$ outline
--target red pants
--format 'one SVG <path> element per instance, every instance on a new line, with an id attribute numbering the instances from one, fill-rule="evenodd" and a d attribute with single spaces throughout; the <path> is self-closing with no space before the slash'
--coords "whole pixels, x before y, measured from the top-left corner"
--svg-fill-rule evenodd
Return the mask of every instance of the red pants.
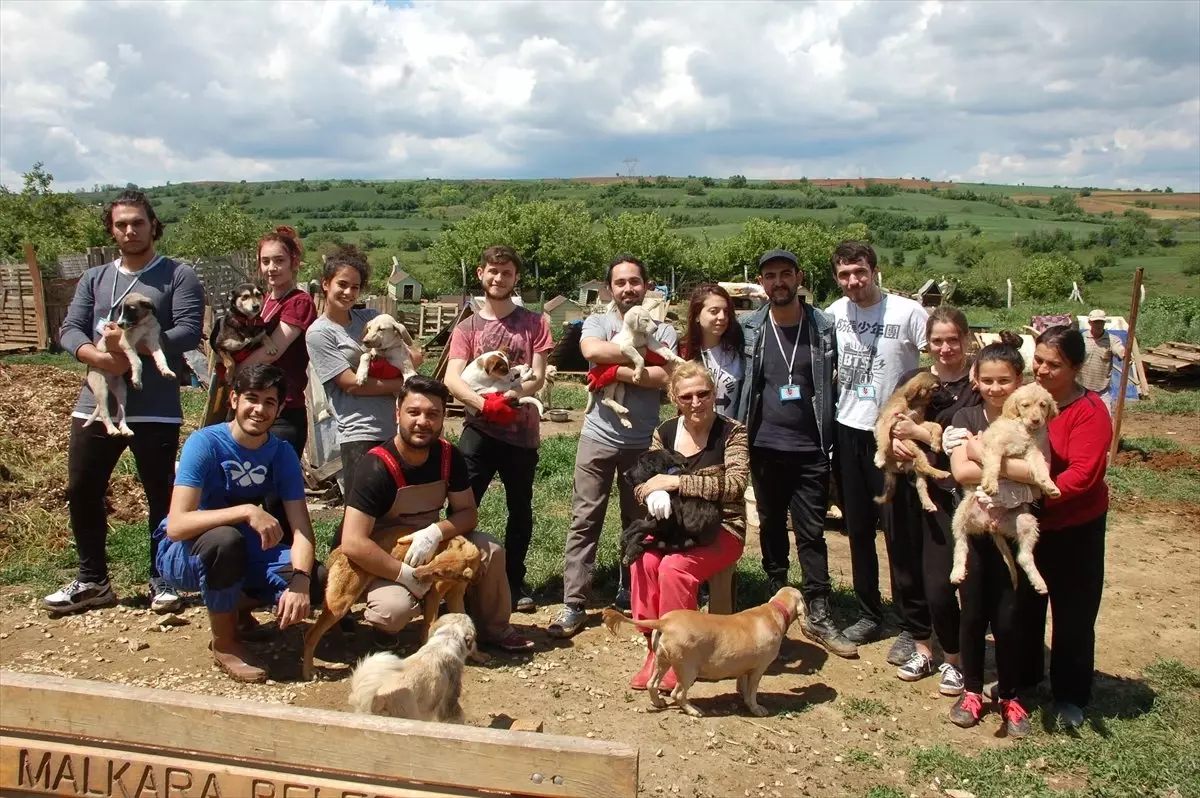
<path id="1" fill-rule="evenodd" d="M 657 619 L 674 609 L 697 609 L 697 594 L 699 586 L 714 575 L 737 562 L 745 545 L 723 528 L 714 543 L 682 553 L 671 553 L 664 555 L 648 550 L 631 566 L 631 606 L 634 619 Z"/>

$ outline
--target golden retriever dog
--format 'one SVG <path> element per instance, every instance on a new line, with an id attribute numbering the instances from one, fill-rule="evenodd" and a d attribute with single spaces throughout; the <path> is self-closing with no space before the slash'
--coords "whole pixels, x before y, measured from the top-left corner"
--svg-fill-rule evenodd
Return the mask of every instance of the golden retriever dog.
<path id="1" fill-rule="evenodd" d="M 482 555 L 475 545 L 459 535 L 443 542 L 431 562 L 415 568 L 415 577 L 433 580 L 430 588 L 423 598 L 424 638 L 428 637 L 431 625 L 437 620 L 440 603 L 444 600 L 451 613 L 465 613 L 464 597 L 467 585 L 481 573 Z M 315 623 L 305 633 L 301 675 L 305 681 L 311 680 L 313 672 L 313 659 L 317 645 L 322 636 L 348 612 L 372 580 L 372 576 L 351 561 L 339 548 L 331 552 L 327 561 L 328 575 L 325 593 L 325 607 Z M 382 533 L 375 541 L 398 560 L 402 560 L 410 545 L 408 541 L 398 542 L 406 531 L 399 528 Z"/>
<path id="2" fill-rule="evenodd" d="M 937 510 L 929 496 L 927 478 L 945 479 L 950 476 L 949 472 L 934 468 L 918 445 L 910 441 L 903 441 L 904 448 L 914 456 L 913 461 L 898 460 L 893 453 L 892 431 L 898 420 L 898 413 L 928 430 L 932 438 L 930 448 L 938 452 L 941 446 L 942 428 L 937 423 L 924 420 L 925 413 L 939 384 L 937 377 L 927 371 L 915 376 L 891 395 L 880 410 L 875 430 L 877 448 L 874 464 L 885 471 L 884 493 L 874 500 L 881 505 L 893 498 L 897 474 L 914 473 L 917 492 L 923 508 L 929 513 Z"/>
<path id="3" fill-rule="evenodd" d="M 523 383 L 537 380 L 532 369 L 529 365 L 512 366 L 509 352 L 502 349 L 484 353 L 466 365 L 460 377 L 473 391 L 481 396 L 494 393 L 504 393 L 510 390 L 517 390 Z M 539 416 L 544 415 L 544 407 L 536 397 L 522 397 L 516 401 L 520 404 L 529 404 L 535 407 Z M 472 408 L 468 408 L 468 412 L 474 415 L 477 411 Z"/>
<path id="4" fill-rule="evenodd" d="M 715 615 L 692 610 L 674 610 L 655 620 L 631 621 L 615 610 L 605 609 L 602 614 L 604 623 L 614 636 L 621 624 L 635 625 L 641 630 L 653 630 L 650 642 L 656 658 L 656 666 L 647 686 L 651 702 L 658 709 L 668 706 L 659 693 L 660 682 L 669 669 L 674 669 L 678 684 L 670 696 L 682 710 L 692 716 L 699 717 L 704 714 L 687 700 L 687 692 L 698 677 L 713 680 L 736 678 L 739 694 L 751 713 L 761 717 L 770 713 L 757 702 L 759 680 L 778 655 L 783 639 L 792 623 L 804 617 L 806 610 L 801 593 L 796 588 L 786 587 L 777 592 L 767 603 L 732 615 Z"/>
<path id="5" fill-rule="evenodd" d="M 611 340 L 634 365 L 634 381 L 640 383 L 644 377 L 645 361 L 641 350 L 648 349 L 661 357 L 669 364 L 680 363 L 684 361 L 654 338 L 653 334 L 657 328 L 657 324 L 647 307 L 635 306 L 626 312 L 623 319 L 623 327 Z M 632 423 L 627 418 L 629 410 L 622 404 L 624 393 L 624 383 L 615 382 L 596 392 L 589 392 L 585 415 L 595 406 L 597 393 L 604 394 L 600 402 L 617 413 L 619 422 L 627 428 L 632 428 Z"/>
<path id="6" fill-rule="evenodd" d="M 169 367 L 160 343 L 161 331 L 154 312 L 154 302 L 140 293 L 130 293 L 122 300 L 116 322 L 121 331 L 119 347 L 130 363 L 130 384 L 139 391 L 142 387 L 142 360 L 136 349 L 143 343 L 147 348 L 159 373 L 170 380 L 177 376 Z M 89 368 L 86 380 L 96 402 L 96 408 L 82 426 L 87 426 L 97 419 L 101 420 L 109 436 L 134 436 L 126 421 L 126 406 L 127 392 L 124 377 Z M 118 416 L 117 424 L 113 421 L 108 406 L 110 394 L 115 398 Z M 100 352 L 107 352 L 106 342 L 102 339 L 95 345 Z"/>
<path id="7" fill-rule="evenodd" d="M 430 722 L 463 723 L 463 713 L 460 703 L 463 671 L 466 659 L 475 651 L 476 633 L 473 621 L 466 614 L 450 613 L 439 618 L 431 625 L 429 638 L 417 652 L 403 659 L 390 652 L 376 653 L 360 661 L 351 677 L 349 703 L 355 712 Z"/>
<path id="8" fill-rule="evenodd" d="M 372 360 L 383 359 L 403 375 L 406 380 L 417 373 L 413 365 L 410 349 L 414 341 L 404 325 L 388 314 L 379 314 L 367 322 L 361 342 L 366 351 L 361 355 L 356 374 L 356 384 L 361 385 L 366 382 Z"/>
<path id="9" fill-rule="evenodd" d="M 983 450 L 980 490 L 991 497 L 1000 493 L 1000 471 L 1003 458 L 1019 458 L 1025 461 L 1035 482 L 1034 487 L 1051 499 L 1061 495 L 1050 476 L 1048 464 L 1040 446 L 1047 434 L 1046 425 L 1058 413 L 1057 406 L 1050 394 L 1037 383 L 1029 383 L 1016 390 L 1005 402 L 1000 417 L 990 424 L 980 437 Z M 1020 565 L 1037 593 L 1047 594 L 1047 587 L 1034 561 L 1033 554 L 1040 532 L 1037 520 L 1025 503 L 1012 507 L 993 507 L 1000 513 L 998 518 L 981 506 L 973 494 L 961 501 L 951 522 L 955 543 L 951 583 L 960 585 L 966 576 L 967 538 L 971 535 L 991 534 L 1008 567 L 1013 586 L 1017 585 L 1016 564 Z M 1016 541 L 1018 549 L 1016 562 L 1005 538 Z"/>

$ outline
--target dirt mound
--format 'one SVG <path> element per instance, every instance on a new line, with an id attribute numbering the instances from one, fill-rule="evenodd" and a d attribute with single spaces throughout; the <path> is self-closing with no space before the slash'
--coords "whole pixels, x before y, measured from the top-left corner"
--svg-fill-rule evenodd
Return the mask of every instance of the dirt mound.
<path id="1" fill-rule="evenodd" d="M 1136 449 L 1118 451 L 1115 465 L 1124 466 L 1134 465 L 1149 468 L 1156 471 L 1165 471 L 1179 469 L 1191 469 L 1200 470 L 1200 455 L 1184 450 L 1164 451 L 1148 451 Z"/>

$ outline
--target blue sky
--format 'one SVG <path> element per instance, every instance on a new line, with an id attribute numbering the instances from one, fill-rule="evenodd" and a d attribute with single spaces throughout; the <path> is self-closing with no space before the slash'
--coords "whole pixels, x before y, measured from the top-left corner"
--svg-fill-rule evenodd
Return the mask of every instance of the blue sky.
<path id="1" fill-rule="evenodd" d="M 1200 189 L 1200 3 L 1192 2 L 759 2 L 306 2 L 6 2 L 0 5 L 0 180 L 11 187 L 34 161 L 43 160 L 63 188 L 105 183 L 340 177 L 556 177 L 614 175 L 632 155 L 639 174 L 781 177 L 920 176 L 961 181 Z"/>

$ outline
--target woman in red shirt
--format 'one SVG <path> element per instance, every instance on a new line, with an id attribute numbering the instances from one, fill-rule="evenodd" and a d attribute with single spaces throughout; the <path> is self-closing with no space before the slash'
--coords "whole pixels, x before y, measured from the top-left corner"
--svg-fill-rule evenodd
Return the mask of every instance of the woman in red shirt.
<path id="1" fill-rule="evenodd" d="M 1050 472 L 1062 495 L 1056 499 L 1044 499 L 1040 516 L 1041 535 L 1035 553 L 1035 561 L 1049 589 L 1048 597 L 1038 595 L 1024 582 L 1020 596 L 1023 637 L 1022 685 L 1039 685 L 1044 674 L 1043 649 L 1047 602 L 1053 614 L 1050 677 L 1056 713 L 1067 726 L 1075 729 L 1084 722 L 1083 708 L 1090 702 L 1094 670 L 1095 626 L 1103 589 L 1106 526 L 1109 498 L 1105 475 L 1112 433 L 1111 418 L 1100 396 L 1078 384 L 1076 377 L 1085 359 L 1085 344 L 1081 333 L 1070 326 L 1049 327 L 1037 338 L 1033 364 L 1035 378 L 1055 399 L 1060 413 L 1049 422 Z"/>

